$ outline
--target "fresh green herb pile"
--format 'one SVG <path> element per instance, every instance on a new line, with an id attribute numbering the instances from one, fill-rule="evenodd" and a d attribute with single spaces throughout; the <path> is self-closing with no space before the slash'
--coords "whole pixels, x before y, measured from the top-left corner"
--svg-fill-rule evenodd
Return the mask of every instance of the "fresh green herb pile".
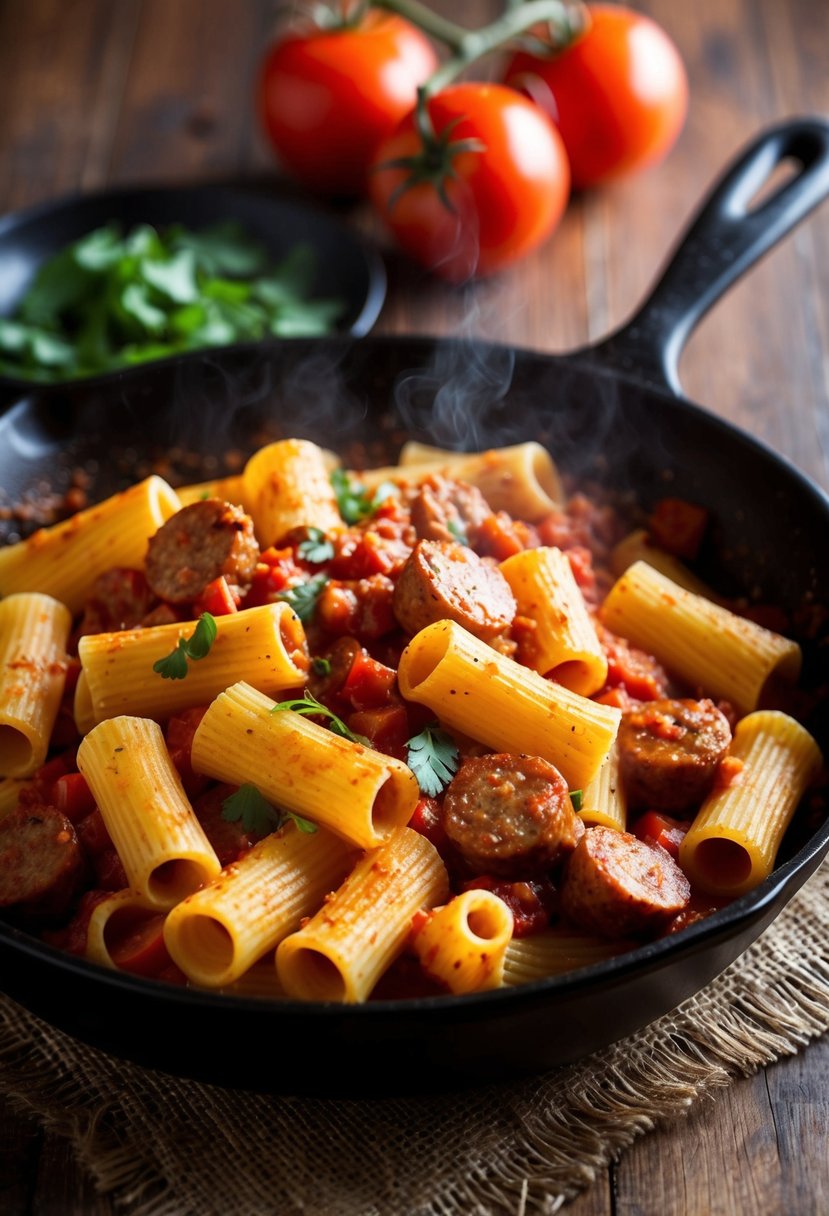
<path id="1" fill-rule="evenodd" d="M 0 319 L 0 372 L 45 382 L 91 376 L 191 350 L 279 336 L 319 336 L 329 333 L 344 309 L 341 300 L 310 298 L 315 266 L 314 252 L 308 245 L 296 246 L 280 264 L 271 266 L 267 252 L 233 221 L 196 232 L 178 224 L 160 232 L 148 225 L 140 225 L 125 234 L 115 222 L 93 231 L 43 263 L 13 316 Z"/>

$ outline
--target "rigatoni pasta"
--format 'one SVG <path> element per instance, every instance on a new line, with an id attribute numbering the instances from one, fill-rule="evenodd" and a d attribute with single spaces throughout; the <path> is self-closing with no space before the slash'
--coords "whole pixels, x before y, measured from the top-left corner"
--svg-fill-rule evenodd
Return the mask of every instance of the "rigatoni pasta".
<path id="1" fill-rule="evenodd" d="M 448 991 L 460 994 L 499 987 L 503 984 L 504 956 L 512 936 L 514 921 L 510 908 L 493 892 L 478 888 L 460 893 L 443 906 L 430 912 L 413 934 L 412 947 L 426 972 L 444 984 Z"/>
<path id="2" fill-rule="evenodd" d="M 10 595 L 0 602 L 0 777 L 30 777 L 46 758 L 51 734 L 64 688 L 67 667 L 66 644 L 72 621 L 68 608 L 53 597 L 38 593 L 20 593 Z"/>

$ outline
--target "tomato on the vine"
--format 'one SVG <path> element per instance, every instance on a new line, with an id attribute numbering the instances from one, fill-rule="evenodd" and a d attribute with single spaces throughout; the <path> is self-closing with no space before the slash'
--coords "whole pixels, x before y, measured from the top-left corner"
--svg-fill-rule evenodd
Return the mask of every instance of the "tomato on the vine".
<path id="1" fill-rule="evenodd" d="M 261 66 L 257 104 L 265 133 L 284 167 L 306 186 L 319 192 L 343 196 L 357 195 L 365 191 L 366 172 L 377 144 L 415 104 L 417 90 L 438 66 L 437 54 L 428 38 L 411 23 L 394 14 L 370 9 L 357 23 L 323 29 L 317 27 L 283 34 L 269 48 Z"/>
<path id="2" fill-rule="evenodd" d="M 505 83 L 526 93 L 552 117 L 567 148 L 574 187 L 590 187 L 663 159 L 674 144 L 684 124 L 688 102 L 688 83 L 685 67 L 676 46 L 663 29 L 647 16 L 617 5 L 594 4 L 587 7 L 587 28 L 565 47 L 545 58 L 522 51 L 513 54 L 501 74 Z"/>
<path id="3" fill-rule="evenodd" d="M 434 138 L 425 139 L 415 110 L 378 147 L 369 183 L 370 198 L 376 210 L 403 249 L 425 267 L 455 282 L 496 272 L 539 246 L 553 231 L 566 207 L 570 182 L 566 153 L 554 126 L 538 107 L 514 90 L 498 84 L 467 82 L 447 87 L 428 99 L 426 110 Z"/>

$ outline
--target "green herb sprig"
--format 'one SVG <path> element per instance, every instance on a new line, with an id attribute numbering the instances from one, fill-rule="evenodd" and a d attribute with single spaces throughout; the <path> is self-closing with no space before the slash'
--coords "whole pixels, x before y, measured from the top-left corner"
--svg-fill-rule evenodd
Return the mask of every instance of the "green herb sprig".
<path id="1" fill-rule="evenodd" d="M 302 697 L 283 701 L 275 705 L 271 712 L 290 710 L 303 716 L 312 717 L 321 716 L 327 719 L 327 727 L 334 733 L 348 740 L 370 747 L 371 741 L 364 736 L 352 731 L 341 718 L 323 704 L 311 693 L 307 691 Z"/>
<path id="2" fill-rule="evenodd" d="M 457 746 L 449 733 L 435 724 L 426 727 L 420 733 L 407 740 L 407 761 L 418 782 L 421 791 L 425 796 L 436 797 L 441 793 L 452 779 L 459 765 L 459 754 Z"/>
<path id="3" fill-rule="evenodd" d="M 222 818 L 229 822 L 241 821 L 244 831 L 252 835 L 265 836 L 279 829 L 287 822 L 293 821 L 300 832 L 311 834 L 317 832 L 317 825 L 290 811 L 276 808 L 264 797 L 255 785 L 246 782 L 235 792 L 222 801 Z"/>
<path id="4" fill-rule="evenodd" d="M 391 482 L 383 482 L 372 492 L 348 474 L 345 470 L 338 468 L 331 472 L 330 479 L 341 517 L 347 523 L 353 525 L 371 517 L 387 498 L 399 496 L 399 489 Z"/>
<path id="5" fill-rule="evenodd" d="M 308 623 L 312 618 L 319 598 L 324 588 L 329 581 L 328 576 L 321 573 L 314 576 L 306 582 L 287 589 L 278 593 L 275 598 L 288 603 L 302 623 Z"/>
<path id="6" fill-rule="evenodd" d="M 310 526 L 307 530 L 307 538 L 298 545 L 297 554 L 306 561 L 313 564 L 321 564 L 332 559 L 334 555 L 334 546 L 321 529 Z"/>
<path id="7" fill-rule="evenodd" d="M 207 656 L 217 636 L 217 624 L 215 618 L 207 612 L 201 614 L 190 638 L 180 638 L 174 650 L 168 655 L 153 664 L 153 671 L 167 679 L 184 679 L 188 673 L 188 661 L 198 661 Z"/>

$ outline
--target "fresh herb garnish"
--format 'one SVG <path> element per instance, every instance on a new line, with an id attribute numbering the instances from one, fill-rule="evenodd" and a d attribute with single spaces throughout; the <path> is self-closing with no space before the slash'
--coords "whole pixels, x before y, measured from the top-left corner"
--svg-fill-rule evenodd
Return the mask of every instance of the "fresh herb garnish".
<path id="1" fill-rule="evenodd" d="M 314 674 L 322 677 L 326 677 L 331 674 L 332 668 L 331 661 L 324 657 L 314 657 L 311 662 L 311 667 Z"/>
<path id="2" fill-rule="evenodd" d="M 178 224 L 162 230 L 142 224 L 125 233 L 116 222 L 94 230 L 43 263 L 12 316 L 0 320 L 0 372 L 41 381 L 86 377 L 194 349 L 281 336 L 320 336 L 330 332 L 344 310 L 341 301 L 311 298 L 315 274 L 315 253 L 309 245 L 296 246 L 279 265 L 271 265 L 267 251 L 233 220 L 195 233 Z"/>
<path id="3" fill-rule="evenodd" d="M 574 811 L 578 812 L 582 810 L 583 802 L 584 792 L 581 788 L 576 790 L 570 791 L 570 795 L 571 801 Z"/>
<path id="4" fill-rule="evenodd" d="M 447 529 L 456 542 L 463 545 L 468 545 L 467 531 L 459 519 L 447 518 Z"/>
<path id="5" fill-rule="evenodd" d="M 288 603 L 302 623 L 309 623 L 314 613 L 318 599 L 329 579 L 325 574 L 321 573 L 313 576 L 310 580 L 278 593 L 275 598 Z"/>
<path id="6" fill-rule="evenodd" d="M 299 830 L 309 834 L 317 831 L 317 825 L 290 811 L 276 808 L 266 800 L 255 785 L 247 783 L 240 786 L 237 791 L 222 801 L 222 818 L 229 822 L 241 821 L 244 831 L 250 834 L 264 836 L 277 830 L 289 821 L 293 821 Z"/>
<path id="7" fill-rule="evenodd" d="M 321 716 L 326 718 L 328 727 L 332 732 L 348 740 L 370 747 L 371 743 L 366 737 L 351 731 L 344 721 L 314 697 L 311 692 L 307 691 L 303 697 L 280 702 L 274 706 L 271 712 L 290 710 L 303 716 Z"/>
<path id="8" fill-rule="evenodd" d="M 450 735 L 439 726 L 428 726 L 418 734 L 407 741 L 407 763 L 417 779 L 421 791 L 425 796 L 437 797 L 451 780 L 457 770 L 459 762 L 458 748 Z"/>
<path id="9" fill-rule="evenodd" d="M 217 625 L 214 617 L 206 612 L 201 614 L 192 635 L 188 638 L 180 638 L 174 650 L 167 656 L 153 663 L 153 671 L 165 678 L 174 679 L 184 679 L 188 673 L 188 660 L 197 661 L 207 656 L 217 636 Z"/>
<path id="10" fill-rule="evenodd" d="M 344 469 L 333 469 L 330 478 L 341 516 L 347 524 L 356 524 L 370 517 L 387 498 L 400 495 L 398 489 L 392 482 L 382 482 L 373 493 L 350 476 Z"/>
<path id="11" fill-rule="evenodd" d="M 310 526 L 307 530 L 307 538 L 300 543 L 297 550 L 299 556 L 310 563 L 319 564 L 330 560 L 334 555 L 334 547 L 331 541 L 326 538 L 325 534 L 321 529 Z"/>

